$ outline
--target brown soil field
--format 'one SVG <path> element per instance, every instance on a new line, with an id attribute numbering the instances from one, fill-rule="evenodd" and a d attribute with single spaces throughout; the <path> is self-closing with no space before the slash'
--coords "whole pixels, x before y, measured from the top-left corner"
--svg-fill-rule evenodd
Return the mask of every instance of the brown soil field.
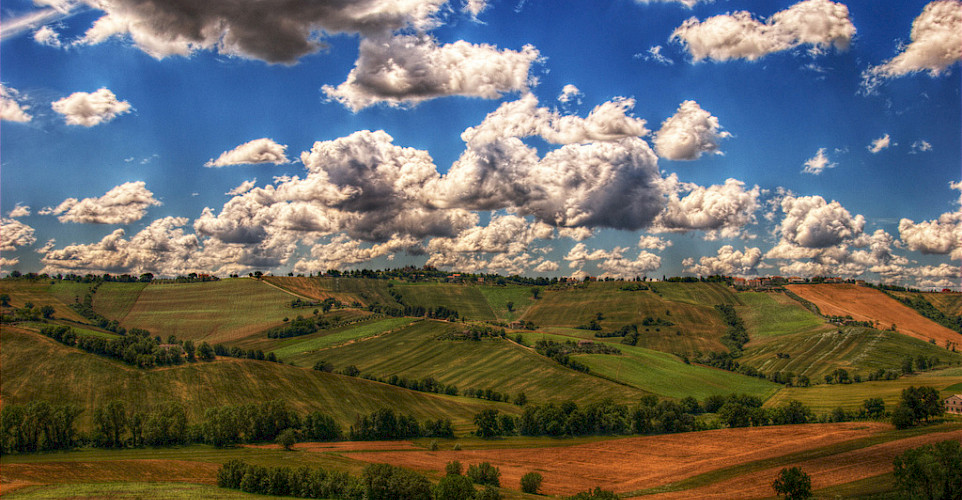
<path id="1" fill-rule="evenodd" d="M 949 439 L 962 440 L 962 431 L 947 432 L 931 434 L 888 442 L 852 451 L 792 464 L 787 466 L 799 466 L 812 478 L 812 490 L 843 484 L 892 472 L 894 458 L 908 449 Z M 726 499 L 771 497 L 774 492 L 771 487 L 771 483 L 783 467 L 777 467 L 742 475 L 703 487 L 670 493 L 644 496 L 643 498 L 654 500 L 692 498 L 721 500 Z"/>
<path id="2" fill-rule="evenodd" d="M 457 460 L 466 466 L 486 461 L 500 468 L 502 487 L 519 489 L 521 475 L 534 471 L 544 476 L 543 493 L 569 495 L 599 486 L 618 492 L 630 492 L 672 483 L 693 476 L 726 467 L 775 457 L 870 436 L 892 427 L 886 423 L 840 423 L 715 430 L 693 433 L 617 439 L 579 445 L 547 448 L 503 449 L 452 451 L 366 452 L 351 453 L 350 458 L 371 462 L 389 463 L 423 471 L 441 473 L 446 463 Z"/>
<path id="3" fill-rule="evenodd" d="M 344 442 L 308 442 L 298 443 L 294 445 L 293 449 L 297 451 L 318 452 L 341 452 L 374 451 L 378 452 L 391 451 L 425 450 L 424 448 L 416 446 L 411 441 L 346 441 Z M 262 445 L 242 445 L 247 448 L 270 449 L 280 450 L 281 446 L 277 444 L 264 444 Z"/>
<path id="4" fill-rule="evenodd" d="M 944 346 L 946 340 L 958 343 L 962 339 L 962 335 L 938 324 L 920 315 L 916 311 L 875 289 L 848 284 L 821 284 L 817 285 L 787 285 L 789 290 L 818 306 L 823 315 L 842 316 L 850 315 L 856 321 L 878 321 L 880 328 L 885 329 L 895 325 L 898 332 L 926 341 L 934 339 L 939 346 Z"/>
<path id="5" fill-rule="evenodd" d="M 14 463 L 4 464 L 2 470 L 2 487 L 4 491 L 35 484 L 134 481 L 188 482 L 192 483 L 215 484 L 219 464 L 213 463 L 177 460 L 149 460 L 130 460 L 74 462 Z"/>

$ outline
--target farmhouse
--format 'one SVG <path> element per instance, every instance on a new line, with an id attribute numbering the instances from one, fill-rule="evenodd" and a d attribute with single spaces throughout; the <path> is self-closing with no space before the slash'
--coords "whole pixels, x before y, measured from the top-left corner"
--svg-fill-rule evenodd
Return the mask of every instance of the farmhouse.
<path id="1" fill-rule="evenodd" d="M 944 408 L 946 413 L 957 414 L 962 414 L 962 394 L 957 394 L 948 398 L 944 402 Z"/>

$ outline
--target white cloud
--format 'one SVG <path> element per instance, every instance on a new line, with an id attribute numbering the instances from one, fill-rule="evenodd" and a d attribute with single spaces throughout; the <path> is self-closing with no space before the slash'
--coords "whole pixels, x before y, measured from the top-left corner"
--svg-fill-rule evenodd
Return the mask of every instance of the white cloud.
<path id="1" fill-rule="evenodd" d="M 642 250 L 634 260 L 623 257 L 628 247 L 616 247 L 610 251 L 599 249 L 589 251 L 585 243 L 577 243 L 563 259 L 569 262 L 569 268 L 580 270 L 588 261 L 601 261 L 597 266 L 611 276 L 629 278 L 643 275 L 660 267 L 661 263 L 661 257 L 646 251 Z"/>
<path id="2" fill-rule="evenodd" d="M 268 138 L 259 138 L 240 145 L 232 150 L 223 152 L 216 160 L 212 159 L 205 163 L 205 167 L 220 167 L 234 165 L 251 164 L 272 163 L 276 165 L 288 163 L 289 161 L 285 154 L 287 146 L 279 144 Z"/>
<path id="3" fill-rule="evenodd" d="M 866 221 L 862 215 L 853 216 L 836 201 L 828 203 L 820 196 L 797 197 L 789 195 L 782 200 L 781 207 L 784 217 L 782 221 L 775 229 L 781 236 L 781 242 L 809 249 L 827 248 L 857 237 L 862 234 Z"/>
<path id="4" fill-rule="evenodd" d="M 551 261 L 545 261 L 541 262 L 538 266 L 535 267 L 535 272 L 542 273 L 547 273 L 556 271 L 560 268 L 557 262 Z"/>
<path id="5" fill-rule="evenodd" d="M 656 151 L 660 157 L 672 160 L 695 160 L 705 153 L 723 154 L 718 150 L 718 144 L 721 139 L 731 137 L 730 133 L 721 130 L 718 119 L 703 109 L 694 100 L 688 100 L 681 104 L 674 115 L 663 122 L 660 130 L 656 133 L 654 141 Z"/>
<path id="6" fill-rule="evenodd" d="M 26 112 L 31 107 L 20 102 L 20 95 L 17 90 L 0 84 L 0 120 L 23 123 L 30 121 L 33 116 Z"/>
<path id="7" fill-rule="evenodd" d="M 683 261 L 685 271 L 703 276 L 718 275 L 746 275 L 753 274 L 761 261 L 762 253 L 760 249 L 745 247 L 744 251 L 736 251 L 732 245 L 726 245 L 718 249 L 716 256 L 704 256 L 699 259 L 697 265 L 693 258 L 688 258 Z"/>
<path id="8" fill-rule="evenodd" d="M 672 241 L 663 239 L 656 236 L 642 235 L 639 240 L 638 247 L 642 249 L 650 249 L 662 251 L 673 245 Z"/>
<path id="9" fill-rule="evenodd" d="M 841 50 L 847 49 L 856 31 L 849 17 L 849 11 L 845 5 L 827 0 L 804 0 L 785 10 L 777 12 L 764 22 L 755 19 L 750 12 L 744 11 L 711 17 L 702 22 L 693 17 L 674 30 L 671 39 L 681 41 L 696 62 L 707 58 L 717 61 L 736 59 L 756 60 L 769 54 L 787 50 L 803 45 L 811 45 L 817 51 L 833 46 Z"/>
<path id="10" fill-rule="evenodd" d="M 32 213 L 29 206 L 25 206 L 17 203 L 13 209 L 8 213 L 8 217 L 12 218 L 16 218 L 28 216 Z"/>
<path id="11" fill-rule="evenodd" d="M 62 45 L 58 32 L 53 29 L 49 26 L 43 26 L 35 31 L 33 37 L 36 42 L 42 45 L 58 48 L 60 48 Z"/>
<path id="12" fill-rule="evenodd" d="M 245 193 L 253 189 L 256 185 L 256 178 L 254 179 L 245 181 L 225 194 L 232 196 L 240 195 Z"/>
<path id="13" fill-rule="evenodd" d="M 128 240 L 123 229 L 117 229 L 96 243 L 69 245 L 61 249 L 49 249 L 40 260 L 44 266 L 42 272 L 51 273 L 90 272 L 131 273 L 135 274 L 150 272 L 160 275 L 175 275 L 198 271 L 205 272 L 215 271 L 219 265 L 199 257 L 200 243 L 195 235 L 185 233 L 181 227 L 189 223 L 187 218 L 166 217 L 153 222 Z"/>
<path id="14" fill-rule="evenodd" d="M 655 3 L 659 2 L 666 3 L 676 3 L 681 4 L 690 9 L 695 5 L 701 2 L 707 3 L 711 3 L 715 0 L 634 0 L 638 3 Z"/>
<path id="15" fill-rule="evenodd" d="M 928 142 L 924 140 L 916 140 L 911 146 L 910 154 L 916 154 L 920 152 L 928 152 L 932 150 L 932 145 Z"/>
<path id="16" fill-rule="evenodd" d="M 407 249 L 417 245 L 418 241 L 410 237 L 402 238 L 393 238 L 387 242 L 376 244 L 366 244 L 358 240 L 351 239 L 344 234 L 333 237 L 329 243 L 314 245 L 311 249 L 311 259 L 304 259 L 297 261 L 293 267 L 294 272 L 320 272 L 332 269 L 344 269 L 353 265 L 363 263 L 379 257 L 390 255 L 395 252 Z"/>
<path id="17" fill-rule="evenodd" d="M 567 227 L 558 228 L 558 235 L 562 238 L 568 238 L 577 241 L 583 241 L 593 236 L 594 232 L 591 228 L 581 227 L 575 227 L 571 228 Z"/>
<path id="18" fill-rule="evenodd" d="M 464 0 L 462 10 L 470 14 L 475 18 L 488 7 L 487 0 Z"/>
<path id="19" fill-rule="evenodd" d="M 34 228 L 14 219 L 2 218 L 0 221 L 0 252 L 4 252 L 13 251 L 20 247 L 31 245 L 36 241 Z"/>
<path id="20" fill-rule="evenodd" d="M 90 127 L 111 121 L 118 116 L 130 112 L 131 106 L 127 101 L 119 101 L 113 92 L 106 88 L 102 88 L 93 93 L 77 92 L 50 104 L 52 109 L 56 112 L 64 116 L 68 125 L 78 125 L 86 127 Z"/>
<path id="21" fill-rule="evenodd" d="M 755 213 L 759 207 L 760 188 L 756 186 L 747 191 L 743 182 L 733 179 L 727 179 L 725 184 L 705 187 L 689 183 L 679 183 L 673 173 L 665 182 L 669 194 L 667 204 L 663 212 L 659 214 L 650 230 L 654 233 L 667 232 L 684 232 L 699 230 L 706 232 L 705 239 L 710 240 L 743 236 L 744 227 L 755 222 Z M 683 198 L 680 193 L 688 193 Z"/>
<path id="22" fill-rule="evenodd" d="M 447 0 L 406 0 L 385 2 L 378 0 L 262 0 L 255 2 L 244 0 L 188 0 L 177 2 L 162 0 L 84 0 L 90 7 L 104 12 L 78 43 L 85 44 L 99 44 L 113 37 L 129 38 L 137 48 L 158 59 L 173 55 L 187 56 L 198 50 L 211 50 L 222 54 L 262 60 L 271 63 L 294 63 L 303 56 L 314 53 L 325 47 L 321 36 L 343 33 L 376 36 L 407 28 L 426 31 L 440 23 L 436 16 Z"/>
<path id="23" fill-rule="evenodd" d="M 872 141 L 872 142 L 867 148 L 871 153 L 876 154 L 883 150 L 888 148 L 893 145 L 897 145 L 897 143 L 893 144 L 891 141 L 889 134 L 885 134 L 885 135 Z"/>
<path id="24" fill-rule="evenodd" d="M 0 257 L 0 269 L 3 269 L 13 267 L 19 264 L 19 258 L 8 258 Z"/>
<path id="25" fill-rule="evenodd" d="M 863 72 L 862 88 L 865 93 L 872 93 L 884 80 L 926 71 L 933 77 L 938 76 L 948 71 L 948 68 L 962 59 L 962 0 L 939 0 L 927 4 L 919 16 L 914 20 L 910 36 L 912 42 L 900 48 L 901 52 L 893 58 L 880 65 L 871 67 Z"/>
<path id="26" fill-rule="evenodd" d="M 673 60 L 662 53 L 663 47 L 660 45 L 656 45 L 651 47 L 644 53 L 635 54 L 635 58 L 641 59 L 647 61 L 651 61 L 662 65 L 669 66 L 674 64 Z"/>
<path id="27" fill-rule="evenodd" d="M 821 174 L 826 169 L 837 167 L 837 164 L 830 161 L 828 157 L 825 154 L 826 148 L 820 148 L 815 156 L 805 161 L 802 173 L 817 175 Z"/>
<path id="28" fill-rule="evenodd" d="M 901 240 L 909 250 L 918 251 L 927 254 L 949 254 L 951 259 L 962 259 L 962 212 L 956 211 L 942 214 L 938 219 L 916 223 L 910 219 L 902 218 L 899 224 L 899 232 Z"/>
<path id="29" fill-rule="evenodd" d="M 39 213 L 43 215 L 57 215 L 60 222 L 111 224 L 128 224 L 139 220 L 143 218 L 148 207 L 163 205 L 155 199 L 152 192 L 147 190 L 143 181 L 125 183 L 113 188 L 100 198 L 87 198 L 80 200 L 69 198 L 54 208 L 44 208 Z"/>
<path id="30" fill-rule="evenodd" d="M 583 94 L 575 85 L 571 84 L 566 84 L 557 98 L 558 101 L 562 103 L 567 103 L 572 101 L 581 102 L 581 98 Z"/>
<path id="31" fill-rule="evenodd" d="M 529 76 L 530 67 L 540 56 L 538 50 L 528 44 L 519 51 L 506 49 L 499 51 L 497 47 L 489 44 L 472 44 L 462 40 L 449 44 L 440 45 L 430 35 L 399 35 L 386 38 L 366 38 L 361 41 L 358 58 L 346 81 L 336 87 L 325 85 L 323 89 L 326 95 L 355 111 L 380 103 L 396 106 L 417 103 L 425 100 L 454 95 L 492 99 L 499 98 L 505 93 L 526 91 L 532 82 Z"/>

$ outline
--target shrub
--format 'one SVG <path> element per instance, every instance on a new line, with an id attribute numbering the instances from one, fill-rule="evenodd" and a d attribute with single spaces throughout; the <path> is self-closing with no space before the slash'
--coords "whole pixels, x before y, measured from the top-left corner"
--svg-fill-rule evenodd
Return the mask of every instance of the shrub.
<path id="1" fill-rule="evenodd" d="M 521 489 L 524 493 L 537 494 L 543 480 L 543 476 L 536 472 L 529 472 L 520 479 Z"/>
<path id="2" fill-rule="evenodd" d="M 467 475 L 474 483 L 483 485 L 500 486 L 500 470 L 496 467 L 492 466 L 489 462 L 483 462 L 479 464 L 468 466 Z"/>
<path id="3" fill-rule="evenodd" d="M 463 469 L 462 465 L 459 461 L 455 460 L 447 463 L 445 469 L 446 475 L 456 475 L 461 476 Z"/>
<path id="4" fill-rule="evenodd" d="M 434 489 L 434 500 L 460 500 L 473 498 L 475 495 L 474 487 L 471 482 L 467 477 L 460 475 L 448 475 L 440 480 Z"/>

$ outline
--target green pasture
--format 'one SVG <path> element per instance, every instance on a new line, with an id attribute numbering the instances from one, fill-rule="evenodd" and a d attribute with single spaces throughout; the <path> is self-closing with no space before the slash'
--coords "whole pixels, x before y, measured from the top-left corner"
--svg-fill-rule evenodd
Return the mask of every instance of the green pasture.
<path id="1" fill-rule="evenodd" d="M 275 348 L 271 350 L 283 361 L 302 366 L 313 365 L 309 360 L 313 358 L 315 351 L 381 334 L 410 324 L 416 320 L 410 318 L 402 317 L 400 318 L 387 318 L 357 323 L 346 326 L 318 332 L 313 334 L 285 339 Z"/>
<path id="2" fill-rule="evenodd" d="M 525 309 L 532 303 L 533 298 L 530 286 L 507 285 L 503 286 L 485 285 L 477 287 L 486 300 L 494 314 L 499 321 L 509 323 L 519 318 Z M 509 302 L 513 302 L 513 310 L 509 311 L 507 305 Z"/>
<path id="3" fill-rule="evenodd" d="M 94 310 L 108 319 L 122 322 L 137 302 L 141 292 L 149 285 L 145 283 L 121 283 L 107 282 L 99 286 L 93 296 L 92 306 Z"/>
<path id="4" fill-rule="evenodd" d="M 736 307 L 736 311 L 745 324 L 751 338 L 770 337 L 803 332 L 809 332 L 832 328 L 824 320 L 803 307 L 796 301 L 780 293 L 744 292 L 737 295 L 742 305 Z"/>
<path id="5" fill-rule="evenodd" d="M 400 293 L 405 305 L 429 308 L 441 306 L 457 311 L 461 317 L 472 320 L 493 320 L 497 319 L 494 312 L 478 286 L 450 283 L 396 283 L 393 288 Z"/>
<path id="6" fill-rule="evenodd" d="M 84 296 L 93 285 L 88 283 L 78 283 L 68 281 L 0 280 L 0 293 L 7 293 L 10 297 L 10 304 L 14 307 L 23 307 L 28 301 L 39 307 L 50 304 L 55 310 L 55 317 L 81 322 L 87 322 L 85 318 L 69 308 L 70 304 L 82 301 Z"/>

